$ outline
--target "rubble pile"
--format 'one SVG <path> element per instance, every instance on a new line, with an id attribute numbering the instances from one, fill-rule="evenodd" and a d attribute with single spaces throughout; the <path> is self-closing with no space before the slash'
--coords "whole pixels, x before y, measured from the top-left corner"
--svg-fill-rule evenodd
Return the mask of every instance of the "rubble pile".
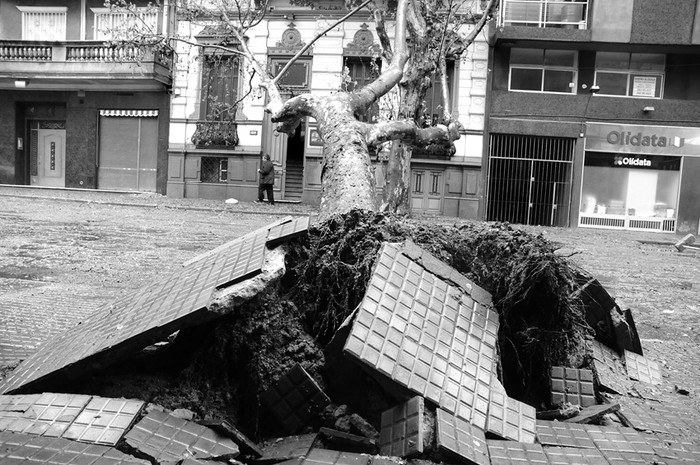
<path id="1" fill-rule="evenodd" d="M 564 463 L 671 463 L 700 460 L 700 446 L 691 438 L 700 434 L 687 414 L 666 400 L 669 390 L 659 364 L 644 357 L 630 310 L 611 297 L 594 277 L 567 264 L 546 242 L 502 225 L 483 227 L 430 227 L 363 212 L 355 212 L 311 229 L 308 219 L 286 219 L 224 245 L 183 265 L 182 272 L 126 297 L 53 340 L 9 374 L 0 387 L 0 463 L 198 464 L 231 463 L 252 465 L 291 464 L 303 465 L 336 464 L 370 465 L 427 461 L 459 464 Z"/>

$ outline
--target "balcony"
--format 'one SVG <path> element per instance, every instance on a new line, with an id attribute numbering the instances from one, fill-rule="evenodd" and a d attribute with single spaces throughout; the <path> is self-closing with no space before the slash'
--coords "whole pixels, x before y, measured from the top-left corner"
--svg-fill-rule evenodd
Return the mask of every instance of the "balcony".
<path id="1" fill-rule="evenodd" d="M 545 28 L 587 29 L 589 0 L 503 0 L 500 18 L 500 26 L 523 26 Z"/>
<path id="2" fill-rule="evenodd" d="M 115 47 L 102 41 L 65 41 L 57 42 L 0 40 L 0 88 L 14 88 L 14 81 L 22 79 L 29 82 L 29 88 L 39 90 L 162 90 L 171 84 L 172 59 L 150 48 L 133 46 Z"/>

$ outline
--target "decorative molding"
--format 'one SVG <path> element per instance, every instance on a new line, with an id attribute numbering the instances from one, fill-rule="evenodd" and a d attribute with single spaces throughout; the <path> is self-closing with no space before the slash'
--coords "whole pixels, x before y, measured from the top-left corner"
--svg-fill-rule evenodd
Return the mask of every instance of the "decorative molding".
<path id="1" fill-rule="evenodd" d="M 277 42 L 276 46 L 268 48 L 268 55 L 277 55 L 294 54 L 304 47 L 305 43 L 301 39 L 301 33 L 296 29 L 296 25 L 292 22 L 290 22 L 286 30 L 282 34 L 281 40 Z M 303 55 L 311 55 L 310 49 Z"/>
<path id="2" fill-rule="evenodd" d="M 369 30 L 369 26 L 365 23 L 363 23 L 358 31 L 354 35 L 353 40 L 347 44 L 343 51 L 344 56 L 372 56 L 379 53 L 380 49 L 379 45 L 374 43 L 374 34 Z"/>

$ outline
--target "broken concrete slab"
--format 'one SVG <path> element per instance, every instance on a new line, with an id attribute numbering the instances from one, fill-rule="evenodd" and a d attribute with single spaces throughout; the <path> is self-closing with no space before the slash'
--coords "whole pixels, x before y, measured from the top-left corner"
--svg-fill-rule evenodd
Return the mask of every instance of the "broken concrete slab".
<path id="1" fill-rule="evenodd" d="M 144 407 L 145 402 L 139 400 L 117 399 L 98 397 L 92 397 L 88 403 L 66 430 L 62 437 L 78 441 L 108 445 L 116 445 L 132 425 Z"/>
<path id="2" fill-rule="evenodd" d="M 388 243 L 382 246 L 364 298 L 359 307 L 343 351 L 404 387 L 479 427 L 485 427 L 489 385 L 495 366 L 498 316 L 493 309 L 488 294 L 472 283 L 470 292 L 441 278 L 404 254 L 402 246 Z M 420 251 L 421 261 L 434 268 L 427 252 Z M 415 256 L 419 253 L 409 245 L 410 254 Z"/>
<path id="3" fill-rule="evenodd" d="M 229 437 L 238 445 L 242 455 L 248 457 L 258 458 L 263 455 L 263 451 L 259 448 L 257 444 L 252 441 L 227 421 L 223 420 L 207 420 L 198 422 L 203 426 L 210 428 L 224 435 Z"/>
<path id="4" fill-rule="evenodd" d="M 582 465 L 609 465 L 602 453 L 596 449 L 586 449 L 570 447 L 545 447 L 544 450 L 550 465 L 569 465 L 573 464 Z"/>
<path id="5" fill-rule="evenodd" d="M 486 426 L 485 431 L 490 434 L 501 438 L 526 443 L 530 443 L 534 442 L 536 435 L 536 412 L 535 408 L 508 396 L 505 389 L 498 379 L 494 375 L 491 385 Z"/>
<path id="6" fill-rule="evenodd" d="M 377 454 L 379 450 L 377 442 L 373 439 L 348 433 L 325 427 L 319 429 L 316 441 L 312 448 L 316 448 L 338 450 L 349 452 L 371 454 Z"/>
<path id="7" fill-rule="evenodd" d="M 490 463 L 488 453 L 488 449 L 484 432 L 465 421 L 441 409 L 437 409 L 435 426 L 436 430 L 436 442 L 438 449 L 454 460 L 472 465 L 487 465 Z"/>
<path id="8" fill-rule="evenodd" d="M 313 378 L 298 364 L 291 369 L 263 394 L 263 400 L 285 429 L 290 433 L 295 433 L 308 424 L 330 404 L 330 400 Z"/>
<path id="9" fill-rule="evenodd" d="M 315 442 L 317 433 L 299 435 L 281 438 L 277 438 L 266 441 L 260 446 L 264 453 L 261 457 L 255 460 L 255 463 L 259 465 L 266 465 L 275 463 L 292 462 L 297 462 L 307 455 Z"/>
<path id="10" fill-rule="evenodd" d="M 569 423 L 554 421 L 537 420 L 537 438 L 538 442 L 544 445 L 549 446 L 570 447 L 577 448 L 596 449 L 595 443 L 589 433 L 588 429 L 588 425 L 573 424 Z"/>
<path id="11" fill-rule="evenodd" d="M 598 341 L 593 341 L 590 343 L 593 354 L 593 365 L 594 371 L 598 385 L 603 389 L 618 394 L 625 394 L 630 390 L 631 386 L 622 358 L 613 350 Z"/>
<path id="12" fill-rule="evenodd" d="M 406 402 L 382 413 L 381 420 L 381 428 L 379 442 L 380 454 L 390 456 L 395 456 L 407 458 L 416 456 L 424 452 L 427 435 L 424 426 L 425 405 L 422 396 L 416 396 Z"/>
<path id="13" fill-rule="evenodd" d="M 550 369 L 551 391 L 551 401 L 552 405 L 558 405 L 568 403 L 579 405 L 585 407 L 595 405 L 596 401 L 593 383 L 593 371 L 587 370 L 555 366 Z"/>
<path id="14" fill-rule="evenodd" d="M 268 227 L 260 229 L 233 241 L 211 254 L 207 254 L 189 263 L 179 271 L 134 293 L 125 295 L 113 303 L 105 306 L 77 325 L 42 345 L 33 355 L 19 365 L 0 386 L 0 393 L 12 393 L 21 389 L 27 391 L 31 389 L 41 390 L 52 381 L 74 379 L 93 367 L 109 365 L 157 341 L 162 340 L 179 329 L 204 323 L 220 316 L 217 311 L 208 311 L 212 296 L 217 290 L 259 274 L 265 262 L 266 246 L 270 230 L 280 225 L 276 223 Z M 274 236 L 276 243 L 284 238 L 278 230 Z M 296 226 L 291 229 L 293 236 L 299 232 Z"/>
<path id="15" fill-rule="evenodd" d="M 656 362 L 633 352 L 625 350 L 624 354 L 627 373 L 630 379 L 656 385 L 660 385 L 663 381 L 660 365 Z"/>
<path id="16" fill-rule="evenodd" d="M 562 420 L 563 421 L 571 423 L 590 424 L 596 423 L 598 421 L 604 416 L 611 413 L 618 412 L 620 409 L 620 405 L 616 402 L 590 406 L 582 409 L 579 412 L 576 416 Z"/>
<path id="17" fill-rule="evenodd" d="M 643 436 L 632 428 L 600 427 L 587 425 L 587 432 L 599 450 L 605 454 L 607 452 L 619 452 L 641 454 L 649 454 L 653 455 L 654 451 L 650 444 L 648 444 Z"/>
<path id="18" fill-rule="evenodd" d="M 88 464 L 113 465 L 150 465 L 149 461 L 134 457 L 107 446 L 81 443 L 61 438 L 53 438 L 30 435 L 20 433 L 0 432 L 0 462 L 7 465 L 23 463 L 40 465 L 45 464 L 49 465 L 58 464 Z"/>
<path id="19" fill-rule="evenodd" d="M 495 440 L 487 440 L 487 444 L 490 458 L 492 465 L 499 465 L 534 464 L 550 464 L 544 452 L 542 445 L 533 443 L 523 443 L 511 441 Z"/>
<path id="20" fill-rule="evenodd" d="M 239 448 L 231 439 L 201 425 L 174 417 L 164 412 L 152 411 L 139 421 L 125 436 L 126 444 L 157 461 L 178 461 L 186 458 L 205 459 L 236 458 L 239 454 Z"/>
<path id="21" fill-rule="evenodd" d="M 0 430 L 50 437 L 62 437 L 66 431 L 89 402 L 92 396 L 87 395 L 44 393 L 20 400 L 16 399 L 17 403 L 12 399 L 0 400 Z M 17 397 L 15 396 L 0 396 L 0 399 L 7 397 Z M 15 410 L 5 410 L 5 408 L 12 409 L 21 409 L 21 411 Z"/>

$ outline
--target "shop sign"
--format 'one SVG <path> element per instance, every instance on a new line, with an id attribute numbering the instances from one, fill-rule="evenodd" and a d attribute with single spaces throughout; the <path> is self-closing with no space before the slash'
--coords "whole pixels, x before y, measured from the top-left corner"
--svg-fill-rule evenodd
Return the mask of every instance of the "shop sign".
<path id="1" fill-rule="evenodd" d="M 590 151 L 616 152 L 638 154 L 685 156 L 700 156 L 700 128 L 651 126 L 615 124 L 587 123 L 586 128 L 585 150 Z"/>
<path id="2" fill-rule="evenodd" d="M 630 156 L 618 156 L 620 155 L 614 157 L 613 166 L 634 167 L 652 167 L 652 161 L 647 158 L 636 157 Z"/>

